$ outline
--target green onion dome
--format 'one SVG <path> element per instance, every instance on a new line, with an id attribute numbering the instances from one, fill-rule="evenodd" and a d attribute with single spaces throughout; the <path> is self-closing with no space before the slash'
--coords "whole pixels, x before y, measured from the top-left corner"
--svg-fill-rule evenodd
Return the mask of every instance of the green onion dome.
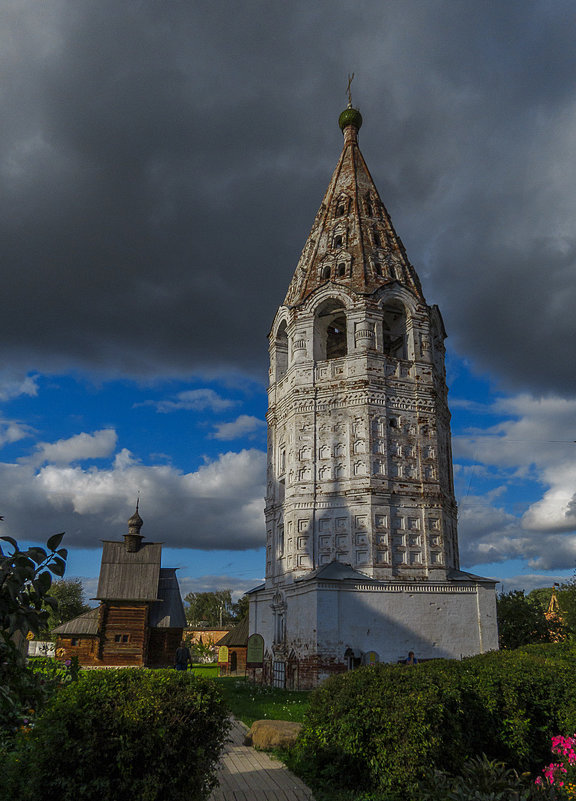
<path id="1" fill-rule="evenodd" d="M 339 115 L 339 127 L 344 132 L 344 128 L 351 125 L 355 127 L 359 130 L 362 124 L 362 116 L 358 110 L 349 106 Z"/>

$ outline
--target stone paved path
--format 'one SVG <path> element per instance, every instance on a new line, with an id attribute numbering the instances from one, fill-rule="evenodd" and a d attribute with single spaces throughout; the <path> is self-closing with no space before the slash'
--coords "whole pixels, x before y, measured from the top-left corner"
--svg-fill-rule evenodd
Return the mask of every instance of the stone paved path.
<path id="1" fill-rule="evenodd" d="M 243 744 L 247 728 L 239 721 L 233 720 L 228 742 L 225 748 L 216 774 L 221 785 L 210 795 L 210 801 L 314 801 L 311 790 L 279 761 L 271 758 L 266 753 L 257 751 Z"/>

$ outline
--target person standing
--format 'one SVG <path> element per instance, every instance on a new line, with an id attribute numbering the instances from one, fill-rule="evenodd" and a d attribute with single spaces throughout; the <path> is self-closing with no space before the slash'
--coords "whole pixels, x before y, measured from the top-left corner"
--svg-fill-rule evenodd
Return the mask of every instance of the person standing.
<path id="1" fill-rule="evenodd" d="M 418 661 L 413 651 L 410 651 L 407 658 L 404 662 L 405 665 L 411 665 L 413 666 L 418 664 Z"/>
<path id="2" fill-rule="evenodd" d="M 191 655 L 189 650 L 184 641 L 182 641 L 176 651 L 175 660 L 175 670 L 181 670 L 186 671 L 189 663 L 192 665 Z"/>

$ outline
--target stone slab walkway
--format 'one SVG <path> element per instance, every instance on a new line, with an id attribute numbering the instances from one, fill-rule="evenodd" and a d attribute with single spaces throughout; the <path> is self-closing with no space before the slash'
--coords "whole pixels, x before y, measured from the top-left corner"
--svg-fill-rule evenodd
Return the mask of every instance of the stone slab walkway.
<path id="1" fill-rule="evenodd" d="M 265 753 L 257 751 L 243 744 L 247 729 L 241 721 L 233 720 L 228 742 L 225 747 L 217 772 L 217 776 L 220 786 L 210 795 L 210 801 L 314 801 L 311 790 L 279 761 L 273 759 Z"/>

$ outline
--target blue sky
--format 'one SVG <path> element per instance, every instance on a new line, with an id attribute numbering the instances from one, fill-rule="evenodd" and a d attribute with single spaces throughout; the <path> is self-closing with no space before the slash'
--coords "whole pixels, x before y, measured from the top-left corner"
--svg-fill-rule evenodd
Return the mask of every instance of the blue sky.
<path id="1" fill-rule="evenodd" d="M 576 315 L 576 186 L 573 6 L 568 2 L 463 4 L 461 0 L 330 2 L 280 4 L 249 0 L 242 4 L 111 3 L 17 0 L 0 8 L 3 134 L 0 140 L 0 271 L 4 291 L 0 319 L 0 510 L 3 533 L 31 543 L 63 529 L 70 552 L 68 576 L 83 576 L 92 595 L 99 566 L 99 540 L 123 535 L 139 491 L 145 536 L 165 542 L 164 564 L 178 566 L 182 590 L 232 588 L 237 595 L 260 581 L 265 570 L 262 551 L 268 327 L 284 295 L 342 146 L 337 116 L 346 103 L 346 73 L 355 71 L 354 100 L 365 117 L 359 143 L 387 209 L 423 284 L 428 304 L 438 303 L 449 334 L 447 363 L 462 567 L 501 579 L 505 588 L 542 586 L 572 576 L 576 565 Z"/>

